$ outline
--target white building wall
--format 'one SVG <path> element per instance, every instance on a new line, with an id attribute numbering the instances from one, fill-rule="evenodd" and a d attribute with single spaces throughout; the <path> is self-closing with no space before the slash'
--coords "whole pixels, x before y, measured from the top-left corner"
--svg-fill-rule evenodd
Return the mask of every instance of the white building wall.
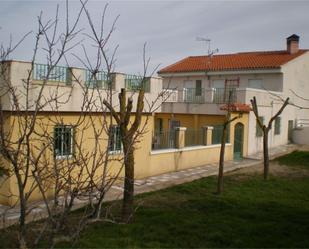
<path id="1" fill-rule="evenodd" d="M 296 97 L 291 91 L 291 89 L 303 97 L 309 99 L 309 52 L 293 60 L 282 66 L 278 72 L 270 72 L 264 73 L 261 71 L 246 73 L 242 72 L 236 73 L 230 73 L 211 72 L 211 75 L 207 76 L 206 73 L 195 73 L 191 75 L 179 76 L 174 75 L 169 77 L 163 76 L 163 87 L 177 89 L 181 90 L 185 87 L 194 87 L 195 80 L 202 80 L 202 87 L 205 89 L 214 87 L 212 83 L 215 80 L 235 79 L 239 78 L 239 88 L 237 92 L 237 99 L 241 99 L 243 103 L 250 104 L 250 100 L 255 96 L 257 99 L 260 116 L 264 116 L 264 120 L 268 123 L 270 119 L 280 108 L 283 103 L 282 99 L 289 97 L 291 102 L 304 107 L 309 107 L 309 102 Z M 274 135 L 274 126 L 269 134 L 269 147 L 271 148 L 288 143 L 288 124 L 289 120 L 293 120 L 294 124 L 296 119 L 309 119 L 309 109 L 300 109 L 289 105 L 283 112 L 281 116 L 281 131 L 280 135 Z M 256 120 L 252 111 L 249 118 L 248 154 L 254 154 L 262 150 L 262 137 L 256 137 Z M 267 90 L 249 89 L 248 84 L 249 79 L 262 79 L 263 83 L 263 88 Z M 178 105 L 181 103 L 173 103 L 173 108 L 168 106 L 167 110 L 177 112 L 178 108 L 183 112 L 188 112 L 193 111 Z M 207 110 L 208 104 L 204 104 L 203 110 Z M 212 112 L 216 109 L 208 108 Z M 280 98 L 276 97 L 277 94 Z"/>
<path id="2" fill-rule="evenodd" d="M 56 102 L 52 101 L 44 107 L 43 111 L 81 112 L 83 105 L 83 100 L 85 97 L 85 89 L 81 85 L 85 84 L 84 78 L 84 69 L 76 68 L 71 68 L 74 78 L 78 80 L 80 83 L 73 79 L 71 84 L 67 84 L 63 82 L 47 82 L 43 89 L 43 95 L 46 99 L 41 102 L 57 97 L 58 102 L 63 102 L 56 107 Z M 29 70 L 31 69 L 31 64 L 27 62 L 11 61 L 10 64 L 10 73 L 9 71 L 11 85 L 15 88 L 18 96 L 18 100 L 20 104 L 20 110 L 25 109 L 26 104 L 25 95 L 25 90 L 23 80 L 27 79 Z M 161 97 L 159 97 L 162 92 L 162 79 L 158 77 L 152 77 L 150 80 L 150 91 L 145 93 L 145 100 L 144 111 L 147 112 L 155 110 L 161 112 Z M 109 100 L 109 90 L 99 89 L 89 90 L 88 97 L 91 98 L 92 103 L 96 103 L 90 111 L 101 111 L 105 107 L 101 105 L 102 100 L 105 99 Z M 113 94 L 113 102 L 112 104 L 117 111 L 119 107 L 118 93 L 120 92 L 120 89 L 125 87 L 125 75 L 121 73 L 115 73 L 114 78 L 112 96 Z M 43 81 L 31 79 L 31 82 L 29 90 L 29 99 L 28 103 L 31 106 L 27 109 L 33 109 L 34 105 L 34 101 L 36 101 L 42 86 Z M 5 110 L 12 110 L 12 103 L 10 94 L 5 94 L 6 99 L 2 98 L 4 103 L 2 108 Z M 133 112 L 135 110 L 138 94 L 139 93 L 127 91 L 127 97 L 133 97 Z M 0 80 L 0 93 L 6 84 Z M 96 108 L 98 107 L 103 107 L 100 109 Z"/>
<path id="3" fill-rule="evenodd" d="M 297 108 L 293 111 L 294 119 L 309 119 L 309 111 L 308 106 L 309 108 L 309 51 L 304 54 L 305 55 L 300 56 L 284 65 L 282 67 L 284 87 L 283 91 L 285 96 L 290 97 L 290 101 L 298 106 L 302 107 L 306 107 L 308 109 L 303 109 Z M 304 100 L 296 96 L 292 91 L 303 98 L 305 98 L 308 100 Z"/>

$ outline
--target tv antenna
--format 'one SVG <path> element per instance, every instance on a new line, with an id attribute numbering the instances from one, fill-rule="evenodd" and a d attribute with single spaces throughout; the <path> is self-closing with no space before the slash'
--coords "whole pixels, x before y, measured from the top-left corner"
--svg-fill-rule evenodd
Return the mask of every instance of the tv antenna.
<path id="1" fill-rule="evenodd" d="M 211 39 L 206 38 L 202 37 L 198 37 L 197 36 L 196 41 L 206 42 L 205 43 L 208 48 L 207 55 L 210 57 L 212 57 L 214 54 L 219 52 L 219 49 L 217 49 L 211 50 Z"/>

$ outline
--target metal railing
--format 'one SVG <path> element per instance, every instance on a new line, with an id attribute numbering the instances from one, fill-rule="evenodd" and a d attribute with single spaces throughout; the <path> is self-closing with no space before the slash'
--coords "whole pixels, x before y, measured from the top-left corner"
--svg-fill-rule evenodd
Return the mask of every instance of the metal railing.
<path id="1" fill-rule="evenodd" d="M 197 146 L 202 145 L 204 144 L 204 140 L 205 136 L 204 131 L 203 129 L 187 129 L 185 132 L 185 147 L 193 146 Z"/>
<path id="2" fill-rule="evenodd" d="M 231 103 L 233 103 L 237 102 L 237 89 L 235 88 L 206 88 L 208 89 L 200 88 L 184 88 L 180 90 L 174 89 L 165 89 L 166 93 L 170 93 L 170 97 L 166 99 L 166 102 L 176 102 L 195 103 L 199 103 L 201 104 L 206 103 L 210 103 L 221 104 L 228 103 L 230 91 L 231 91 Z"/>
<path id="3" fill-rule="evenodd" d="M 45 64 L 41 64 L 35 63 L 34 66 L 32 76 L 33 80 L 45 80 L 57 82 L 63 82 L 68 83 L 69 81 L 68 82 L 69 76 L 68 78 L 69 71 L 67 67 L 59 66 L 55 66 L 50 70 L 49 71 L 49 66 Z M 48 74 L 49 72 L 49 76 Z"/>
<path id="4" fill-rule="evenodd" d="M 183 100 L 184 102 L 195 103 L 205 103 L 205 92 L 203 88 L 184 88 L 183 91 Z"/>
<path id="5" fill-rule="evenodd" d="M 85 83 L 87 87 L 92 88 L 109 89 L 109 83 L 108 76 L 107 72 L 101 71 L 100 71 L 95 74 L 88 70 L 85 70 Z"/>
<path id="6" fill-rule="evenodd" d="M 235 103 L 237 99 L 236 88 L 214 88 L 213 97 L 213 103 L 220 104 L 228 103 L 229 101 L 230 91 L 231 93 L 231 97 L 230 101 L 231 103 Z"/>
<path id="7" fill-rule="evenodd" d="M 212 135 L 212 144 L 220 144 L 221 142 L 222 135 L 223 131 L 223 125 L 211 125 L 213 126 Z M 226 143 L 229 143 L 230 141 L 230 128 L 228 125 L 227 132 Z"/>
<path id="8" fill-rule="evenodd" d="M 137 91 L 143 88 L 145 91 L 146 92 L 150 92 L 150 79 L 148 78 L 143 78 L 142 76 L 134 75 L 127 75 L 129 74 L 125 75 L 125 86 L 127 90 L 136 91 Z"/>
<path id="9" fill-rule="evenodd" d="M 152 149 L 154 150 L 167 149 L 171 148 L 175 148 L 175 130 L 171 130 L 167 131 L 164 131 L 154 132 L 152 140 Z"/>
<path id="10" fill-rule="evenodd" d="M 162 99 L 163 97 L 164 102 L 178 102 L 178 90 L 172 89 L 163 89 L 163 94 Z"/>

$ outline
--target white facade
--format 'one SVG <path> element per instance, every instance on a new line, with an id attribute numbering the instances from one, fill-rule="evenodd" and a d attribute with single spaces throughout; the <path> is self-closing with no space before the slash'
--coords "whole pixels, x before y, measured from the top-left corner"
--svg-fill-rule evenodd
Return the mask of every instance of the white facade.
<path id="1" fill-rule="evenodd" d="M 12 87 L 16 90 L 14 92 L 18 95 L 19 109 L 22 110 L 32 110 L 35 106 L 34 101 L 36 101 L 38 95 L 41 90 L 43 91 L 42 96 L 42 103 L 50 101 L 41 111 L 77 112 L 84 110 L 83 104 L 83 100 L 88 96 L 93 104 L 91 110 L 86 110 L 92 112 L 101 111 L 95 107 L 103 107 L 102 103 L 103 99 L 109 100 L 110 92 L 108 89 L 94 88 L 93 89 L 86 87 L 85 74 L 85 69 L 77 68 L 69 68 L 70 79 L 70 83 L 50 80 L 42 87 L 43 80 L 38 80 L 31 77 L 29 83 L 29 100 L 26 102 L 25 95 L 26 90 L 24 81 L 26 81 L 32 64 L 28 62 L 12 61 L 8 61 L 5 66 L 8 70 L 6 75 L 1 77 L 6 77 L 6 79 L 0 78 L 0 91 L 2 110 L 10 111 L 14 108 L 13 105 L 12 95 L 7 89 L 8 85 Z M 145 91 L 145 99 L 144 112 L 150 112 L 154 110 L 161 112 L 162 79 L 157 77 L 151 77 L 149 80 L 149 91 Z M 119 73 L 112 73 L 112 105 L 116 111 L 119 109 L 119 105 L 118 94 L 122 88 L 126 88 L 125 79 L 125 74 Z M 133 112 L 136 105 L 138 95 L 135 91 L 127 90 L 127 97 L 133 97 Z M 56 102 L 62 102 L 61 105 L 56 106 Z M 53 101 L 51 100 L 57 96 L 57 101 Z M 28 103 L 28 108 L 26 107 L 26 103 Z"/>
<path id="2" fill-rule="evenodd" d="M 166 73 L 160 74 L 163 78 L 163 88 L 173 89 L 178 96 L 163 104 L 162 112 L 183 113 L 220 114 L 225 113 L 220 110 L 220 103 L 215 103 L 215 88 L 224 88 L 226 80 L 237 82 L 235 102 L 240 103 L 250 104 L 250 100 L 255 96 L 257 100 L 259 112 L 260 116 L 264 117 L 265 123 L 268 123 L 270 119 L 280 108 L 285 98 L 290 97 L 290 103 L 302 107 L 307 107 L 307 109 L 301 109 L 291 105 L 286 108 L 281 115 L 280 134 L 275 134 L 273 126 L 269 136 L 269 146 L 270 148 L 289 143 L 289 121 L 295 128 L 295 123 L 300 119 L 309 119 L 309 52 L 306 52 L 278 68 L 279 69 L 259 70 L 253 70 L 210 72 Z M 262 150 L 262 137 L 256 136 L 256 119 L 252 111 L 249 116 L 248 154 L 254 154 Z M 198 99 L 194 101 L 185 101 L 183 98 L 186 89 L 195 88 L 197 80 L 202 82 L 203 102 Z M 308 99 L 303 100 L 295 94 Z"/>

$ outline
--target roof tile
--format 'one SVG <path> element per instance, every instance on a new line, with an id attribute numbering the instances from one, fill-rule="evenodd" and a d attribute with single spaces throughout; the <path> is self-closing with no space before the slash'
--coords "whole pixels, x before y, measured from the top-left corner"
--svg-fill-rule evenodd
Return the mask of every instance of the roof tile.
<path id="1" fill-rule="evenodd" d="M 300 50 L 294 54 L 290 54 L 285 50 L 283 51 L 274 51 L 252 52 L 245 52 L 233 54 L 229 54 L 215 55 L 211 57 L 207 56 L 191 56 L 181 60 L 160 70 L 158 73 L 160 74 L 167 73 L 192 72 L 203 71 L 217 71 L 240 70 L 269 69 L 273 69 L 278 68 L 284 64 L 303 54 L 309 50 Z"/>

